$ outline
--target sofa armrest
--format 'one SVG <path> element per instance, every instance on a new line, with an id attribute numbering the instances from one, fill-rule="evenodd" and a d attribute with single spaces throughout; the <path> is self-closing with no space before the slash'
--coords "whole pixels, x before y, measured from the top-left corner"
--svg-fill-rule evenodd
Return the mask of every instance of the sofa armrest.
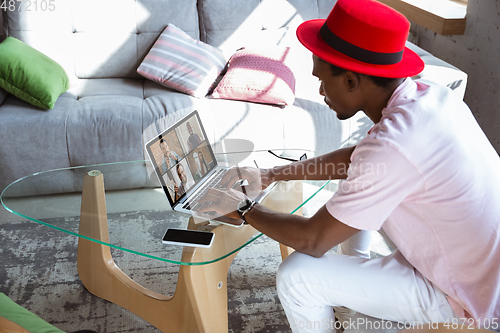
<path id="1" fill-rule="evenodd" d="M 436 57 L 412 43 L 408 42 L 405 45 L 418 54 L 424 62 L 425 66 L 424 70 L 413 78 L 416 79 L 423 79 L 435 82 L 447 86 L 460 96 L 462 99 L 464 98 L 467 84 L 468 75 L 458 68 Z"/>
<path id="2" fill-rule="evenodd" d="M 6 98 L 9 93 L 2 88 L 0 88 L 0 106 L 2 105 Z"/>

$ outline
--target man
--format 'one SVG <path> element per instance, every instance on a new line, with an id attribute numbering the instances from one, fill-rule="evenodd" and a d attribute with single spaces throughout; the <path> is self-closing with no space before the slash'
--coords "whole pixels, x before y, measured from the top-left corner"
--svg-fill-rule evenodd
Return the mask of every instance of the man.
<path id="1" fill-rule="evenodd" d="M 190 123 L 188 121 L 186 125 L 189 135 L 190 133 L 190 135 L 187 142 L 188 144 L 189 151 L 191 151 L 197 147 L 202 141 L 199 135 L 195 133 L 194 132 Z"/>
<path id="2" fill-rule="evenodd" d="M 313 54 L 313 73 L 320 81 L 320 93 L 339 119 L 348 119 L 361 109 L 375 124 L 366 137 L 356 147 L 344 148 L 322 156 L 289 165 L 268 170 L 244 169 L 233 172 L 224 180 L 231 185 L 240 176 L 249 180 L 254 187 L 285 179 L 344 179 L 335 195 L 311 218 L 277 213 L 251 201 L 237 190 L 211 190 L 205 199 L 214 203 L 205 208 L 235 217 L 239 215 L 261 232 L 297 250 L 280 265 L 277 276 L 278 294 L 294 332 L 329 332 L 335 329 L 334 309 L 345 307 L 376 318 L 404 323 L 459 322 L 494 329 L 499 329 L 500 300 L 500 158 L 487 139 L 466 105 L 448 88 L 407 78 L 423 70 L 423 61 L 405 46 L 410 24 L 402 15 L 386 6 L 371 0 L 339 0 L 326 20 L 314 20 L 303 23 L 297 31 L 298 38 Z M 399 248 L 391 256 L 372 260 L 335 254 L 328 250 L 363 230 L 377 230 L 382 228 Z M 329 175 L 307 174 L 306 170 L 326 170 L 332 170 Z M 382 165 L 380 170 L 369 166 Z M 343 172 L 345 165 L 349 165 L 347 172 Z"/>
<path id="3" fill-rule="evenodd" d="M 164 174 L 171 168 L 179 162 L 179 156 L 173 151 L 171 151 L 166 141 L 162 139 L 161 139 L 159 145 L 160 143 L 160 148 L 162 151 L 163 155 L 160 162 L 160 169 L 162 173 L 163 174 Z"/>

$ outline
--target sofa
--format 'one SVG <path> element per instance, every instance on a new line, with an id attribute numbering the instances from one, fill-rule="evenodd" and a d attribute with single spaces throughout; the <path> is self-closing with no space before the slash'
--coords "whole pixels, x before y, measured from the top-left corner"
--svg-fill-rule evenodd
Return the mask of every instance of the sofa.
<path id="1" fill-rule="evenodd" d="M 296 27 L 305 20 L 327 17 L 336 0 L 73 0 L 57 1 L 43 0 L 47 4 L 27 11 L 26 2 L 17 2 L 15 10 L 3 9 L 4 36 L 16 38 L 53 59 L 72 75 L 75 84 L 58 98 L 52 110 L 33 106 L 0 88 L 0 191 L 17 179 L 35 172 L 82 165 L 146 159 L 143 146 L 147 140 L 193 110 L 198 110 L 211 144 L 230 139 L 250 140 L 254 149 L 272 149 L 279 152 L 287 148 L 309 149 L 319 154 L 358 142 L 373 124 L 360 112 L 352 119 L 340 122 L 318 94 L 318 82 L 312 75 L 312 60 L 310 52 L 300 45 L 295 36 Z M 193 38 L 221 50 L 227 60 L 240 48 L 290 47 L 290 60 L 287 64 L 295 76 L 294 102 L 286 106 L 206 97 L 195 97 L 161 85 L 138 74 L 137 69 L 168 24 L 173 24 Z M 408 42 L 409 46 L 425 60 L 426 68 L 419 76 L 447 85 L 463 97 L 467 81 L 467 74 Z M 81 183 L 75 177 L 80 176 L 69 171 L 67 175 L 32 189 L 30 193 L 74 192 L 80 189 Z M 118 182 L 106 185 L 113 189 L 150 186 L 150 178 L 145 167 L 132 172 Z"/>

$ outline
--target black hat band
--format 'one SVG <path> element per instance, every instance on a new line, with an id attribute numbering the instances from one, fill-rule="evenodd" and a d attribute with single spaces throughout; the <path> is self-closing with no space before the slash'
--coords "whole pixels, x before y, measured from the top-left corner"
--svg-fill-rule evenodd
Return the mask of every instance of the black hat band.
<path id="1" fill-rule="evenodd" d="M 350 43 L 335 35 L 328 27 L 326 23 L 320 28 L 320 35 L 327 44 L 334 49 L 352 58 L 366 63 L 378 65 L 391 65 L 399 63 L 403 57 L 403 50 L 395 53 L 387 53 L 375 52 L 364 49 Z"/>

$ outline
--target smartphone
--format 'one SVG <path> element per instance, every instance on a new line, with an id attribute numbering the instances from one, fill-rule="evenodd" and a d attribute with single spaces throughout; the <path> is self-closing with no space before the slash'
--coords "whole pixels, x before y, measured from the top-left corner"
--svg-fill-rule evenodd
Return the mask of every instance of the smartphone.
<path id="1" fill-rule="evenodd" d="M 182 229 L 168 228 L 163 237 L 163 243 L 165 244 L 185 246 L 192 247 L 198 247 L 207 248 L 211 247 L 214 237 L 214 233 L 205 231 L 191 230 Z"/>

